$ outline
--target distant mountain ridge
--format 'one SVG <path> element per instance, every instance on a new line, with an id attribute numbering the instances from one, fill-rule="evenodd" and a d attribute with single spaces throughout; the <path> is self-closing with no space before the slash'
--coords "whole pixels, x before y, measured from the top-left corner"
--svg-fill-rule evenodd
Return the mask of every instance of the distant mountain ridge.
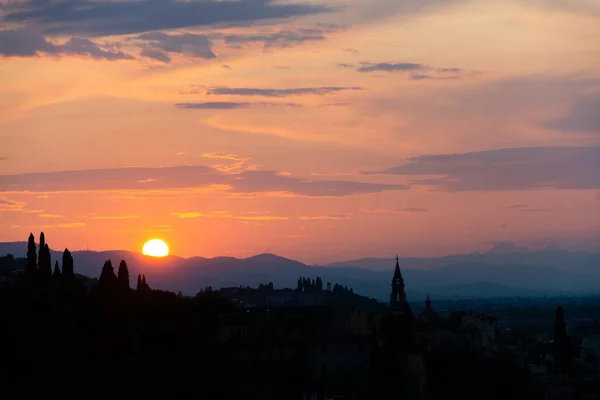
<path id="1" fill-rule="evenodd" d="M 431 258 L 401 258 L 400 263 L 406 286 L 407 295 L 410 301 L 420 301 L 429 293 L 435 298 L 462 297 L 497 297 L 528 296 L 565 293 L 566 294 L 600 293 L 600 254 L 573 252 L 552 247 L 537 251 L 503 244 L 494 246 L 495 251 Z M 325 282 L 337 283 L 354 288 L 356 293 L 386 301 L 389 297 L 390 284 L 396 259 L 364 259 L 332 264 L 325 266 L 309 266 L 302 263 L 272 254 L 261 254 L 243 259 L 228 257 L 205 258 L 199 257 L 185 258 L 174 256 L 162 258 L 150 258 L 134 252 L 121 250 L 97 251 L 73 251 L 76 272 L 91 277 L 98 277 L 105 260 L 110 259 L 115 266 L 123 259 L 127 261 L 133 283 L 137 274 L 144 274 L 153 288 L 177 291 L 192 295 L 205 287 L 257 286 L 272 281 L 276 288 L 295 287 L 298 276 L 319 277 Z M 0 256 L 9 253 L 17 257 L 25 257 L 27 242 L 0 243 Z M 62 252 L 51 251 L 52 259 L 62 263 Z M 506 252 L 517 247 L 516 253 Z"/>
<path id="2" fill-rule="evenodd" d="M 496 243 L 487 253 L 474 252 L 469 254 L 457 254 L 431 258 L 409 257 L 401 257 L 400 262 L 406 268 L 424 270 L 440 268 L 459 263 L 479 263 L 496 265 L 511 264 L 520 264 L 533 265 L 544 268 L 550 268 L 573 272 L 600 275 L 600 253 L 584 252 L 579 252 L 562 249 L 556 245 L 552 245 L 540 250 L 533 250 L 506 242 Z M 365 258 L 328 264 L 329 267 L 348 267 L 365 268 L 375 270 L 383 270 L 389 268 L 390 263 L 394 262 L 395 258 Z"/>

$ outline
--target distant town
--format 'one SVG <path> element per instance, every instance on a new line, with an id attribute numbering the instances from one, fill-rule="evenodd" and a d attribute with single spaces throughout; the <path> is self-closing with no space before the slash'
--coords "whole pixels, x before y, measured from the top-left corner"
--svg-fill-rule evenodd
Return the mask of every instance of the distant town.
<path id="1" fill-rule="evenodd" d="M 145 274 L 130 275 L 128 260 L 105 260 L 98 279 L 79 274 L 77 261 L 66 248 L 60 260 L 53 260 L 43 232 L 37 241 L 30 235 L 25 259 L 6 254 L 0 258 L 0 297 L 5 323 L 0 335 L 4 348 L 2 384 L 11 399 L 44 394 L 75 398 L 99 398 L 116 392 L 129 396 L 163 395 L 175 398 L 200 394 L 206 398 L 289 399 L 484 399 L 597 399 L 600 395 L 600 295 L 453 299 L 409 298 L 406 292 L 411 283 L 404 277 L 400 258 L 389 266 L 389 301 L 384 302 L 360 295 L 352 287 L 317 276 L 299 276 L 292 287 L 278 288 L 270 281 L 251 287 L 243 283 L 232 287 L 199 286 L 195 296 L 155 289 Z"/>

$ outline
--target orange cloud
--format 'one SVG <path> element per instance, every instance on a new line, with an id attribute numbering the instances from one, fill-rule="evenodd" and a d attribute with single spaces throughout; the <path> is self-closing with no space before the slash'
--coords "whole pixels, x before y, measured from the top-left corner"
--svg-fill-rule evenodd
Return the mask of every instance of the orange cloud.
<path id="1" fill-rule="evenodd" d="M 182 213 L 170 213 L 170 215 L 178 218 L 187 219 L 205 217 L 210 217 L 213 215 L 208 214 L 193 212 L 186 212 Z"/>
<path id="2" fill-rule="evenodd" d="M 92 219 L 99 220 L 117 220 L 132 219 L 136 219 L 140 217 L 137 215 L 121 215 L 119 216 L 96 216 L 92 217 Z"/>
<path id="3" fill-rule="evenodd" d="M 169 215 L 179 218 L 187 219 L 200 218 L 229 218 L 241 220 L 246 221 L 256 221 L 287 220 L 291 218 L 285 216 L 263 215 L 234 215 L 226 211 L 212 211 L 214 212 L 204 213 L 194 212 L 172 213 Z M 252 212 L 247 214 L 252 214 Z"/>
<path id="4" fill-rule="evenodd" d="M 41 218 L 46 218 L 61 219 L 65 217 L 63 215 L 55 214 L 42 214 L 38 216 Z"/>
<path id="5" fill-rule="evenodd" d="M 23 211 L 23 210 L 27 204 L 25 202 L 12 200 L 7 198 L 8 197 L 0 197 L 0 212 L 7 211 Z"/>

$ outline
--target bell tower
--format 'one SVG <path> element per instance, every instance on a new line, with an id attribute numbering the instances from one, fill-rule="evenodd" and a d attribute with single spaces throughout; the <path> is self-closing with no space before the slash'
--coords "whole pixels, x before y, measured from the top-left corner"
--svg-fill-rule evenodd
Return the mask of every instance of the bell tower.
<path id="1" fill-rule="evenodd" d="M 393 309 L 404 309 L 407 303 L 406 298 L 404 281 L 401 273 L 399 263 L 399 259 L 396 255 L 396 263 L 393 277 L 392 282 L 392 290 L 390 298 L 390 304 Z"/>

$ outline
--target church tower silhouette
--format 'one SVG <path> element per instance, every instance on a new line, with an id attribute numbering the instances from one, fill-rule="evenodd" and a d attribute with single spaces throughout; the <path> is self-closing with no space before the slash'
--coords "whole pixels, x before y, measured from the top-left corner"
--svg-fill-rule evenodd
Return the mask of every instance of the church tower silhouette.
<path id="1" fill-rule="evenodd" d="M 393 277 L 392 282 L 392 290 L 390 298 L 390 304 L 392 309 L 401 311 L 405 309 L 407 305 L 404 280 L 401 273 L 399 263 L 399 259 L 396 255 L 396 263 Z"/>

